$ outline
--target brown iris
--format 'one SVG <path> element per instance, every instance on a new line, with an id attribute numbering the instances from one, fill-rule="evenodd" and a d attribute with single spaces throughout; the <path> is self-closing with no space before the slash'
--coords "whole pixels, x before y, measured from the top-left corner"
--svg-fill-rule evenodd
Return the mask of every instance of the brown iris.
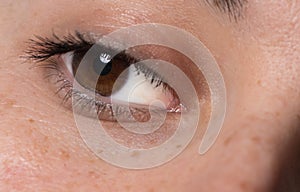
<path id="1" fill-rule="evenodd" d="M 78 51 L 73 54 L 72 68 L 75 75 L 75 79 L 80 85 L 97 93 L 101 95 L 106 97 L 110 96 L 115 92 L 119 90 L 124 84 L 127 78 L 128 74 L 128 70 L 126 70 L 133 62 L 134 64 L 134 59 L 130 57 L 123 52 L 118 54 L 112 58 L 110 58 L 110 54 L 104 54 L 108 57 L 106 61 L 101 60 L 101 54 L 105 53 L 99 53 L 94 57 L 86 59 L 82 63 L 81 61 L 87 51 Z"/>

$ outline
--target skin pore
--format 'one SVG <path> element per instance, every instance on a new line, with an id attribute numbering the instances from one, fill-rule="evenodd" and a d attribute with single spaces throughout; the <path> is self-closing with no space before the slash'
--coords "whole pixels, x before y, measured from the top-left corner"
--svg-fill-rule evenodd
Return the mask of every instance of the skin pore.
<path id="1" fill-rule="evenodd" d="M 298 191 L 300 187 L 298 172 L 300 159 L 299 127 L 300 121 L 300 17 L 300 2 L 284 0 L 249 1 L 241 12 L 243 16 L 234 21 L 214 7 L 201 1 L 168 0 L 164 1 L 136 0 L 129 1 L 121 0 L 110 0 L 64 1 L 55 0 L 51 1 L 13 1 L 0 3 L 0 118 L 0 191 L 189 191 L 193 192 L 208 191 L 234 192 L 241 191 Z M 186 150 L 171 162 L 156 168 L 137 171 L 115 167 L 98 158 L 88 149 L 78 133 L 71 111 L 60 106 L 60 101 L 47 81 L 43 77 L 43 69 L 32 68 L 33 64 L 20 58 L 27 46 L 26 41 L 35 35 L 50 36 L 54 30 L 59 35 L 64 35 L 69 31 L 79 30 L 85 32 L 108 33 L 122 27 L 149 22 L 166 24 L 178 27 L 191 33 L 205 44 L 214 56 L 222 72 L 226 84 L 227 96 L 227 111 L 224 125 L 215 145 L 204 155 L 199 155 L 197 151 L 202 137 L 205 130 L 199 130 Z"/>

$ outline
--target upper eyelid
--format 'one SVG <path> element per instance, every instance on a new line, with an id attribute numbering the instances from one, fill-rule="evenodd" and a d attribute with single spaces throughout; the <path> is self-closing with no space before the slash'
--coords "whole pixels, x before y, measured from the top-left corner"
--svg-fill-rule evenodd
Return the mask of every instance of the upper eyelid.
<path id="1" fill-rule="evenodd" d="M 93 34 L 87 33 L 81 33 L 75 30 L 74 34 L 70 33 L 66 36 L 59 37 L 54 32 L 51 37 L 46 37 L 36 36 L 35 35 L 36 39 L 29 39 L 29 48 L 25 51 L 27 59 L 31 59 L 38 63 L 47 60 L 53 56 L 58 55 L 62 55 L 69 52 L 81 50 L 88 51 L 96 42 Z M 122 57 L 126 56 L 127 57 L 122 59 L 129 59 L 134 61 L 133 63 L 139 62 L 142 59 L 134 56 L 127 50 L 113 50 L 118 48 L 112 48 L 109 44 L 107 45 L 101 45 L 99 40 L 100 45 L 119 53 L 115 55 L 119 57 L 121 52 Z M 163 78 L 155 72 L 151 70 L 146 67 L 142 68 L 140 66 L 136 69 L 141 71 L 146 70 L 145 74 L 145 78 L 156 79 L 152 76 L 159 77 L 160 81 L 154 81 L 157 83 L 156 87 L 162 84 L 165 86 L 162 80 Z M 112 38 L 112 41 L 116 42 Z M 131 62 L 133 61 L 128 61 Z"/>
<path id="2" fill-rule="evenodd" d="M 29 48 L 25 51 L 27 59 L 31 59 L 38 63 L 47 60 L 53 56 L 57 55 L 61 55 L 69 52 L 76 51 L 80 50 L 87 51 L 94 45 L 99 41 L 99 45 L 106 47 L 107 49 L 111 49 L 117 54 L 114 56 L 118 56 L 122 55 L 122 57 L 126 56 L 125 60 L 126 59 L 134 60 L 133 64 L 140 61 L 144 59 L 139 55 L 133 54 L 127 50 L 122 50 L 116 47 L 115 46 L 121 44 L 122 47 L 122 42 L 117 42 L 112 39 L 108 39 L 112 41 L 112 42 L 103 42 L 99 40 L 104 35 L 96 35 L 92 33 L 82 33 L 75 30 L 75 32 L 64 36 L 60 37 L 53 33 L 51 37 L 47 37 L 35 36 L 36 39 L 29 39 Z M 163 78 L 155 72 L 145 67 L 138 66 L 136 69 L 144 72 L 145 78 L 156 79 L 152 76 L 159 77 L 160 80 L 157 83 L 156 87 L 162 84 L 165 86 L 162 80 Z M 109 43 L 112 43 L 114 46 L 113 46 Z M 102 45 L 100 44 L 105 43 Z M 95 40 L 98 39 L 98 41 Z"/>

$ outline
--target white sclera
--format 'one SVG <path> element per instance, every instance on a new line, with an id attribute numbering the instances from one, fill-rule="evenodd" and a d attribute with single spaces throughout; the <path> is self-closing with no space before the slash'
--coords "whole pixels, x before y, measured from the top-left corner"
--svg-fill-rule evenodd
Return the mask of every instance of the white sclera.
<path id="1" fill-rule="evenodd" d="M 153 101 L 154 100 L 159 100 L 161 101 L 167 106 L 171 99 L 165 91 L 162 86 L 156 87 L 155 88 L 155 84 L 151 84 L 149 80 L 145 79 L 144 73 L 140 73 L 138 76 L 134 65 L 131 65 L 126 72 L 127 72 L 128 76 L 125 82 L 122 78 L 121 83 L 122 87 L 115 90 L 111 96 L 111 99 L 115 101 L 116 104 L 118 100 L 119 101 L 126 102 L 137 104 L 146 105 L 150 105 Z"/>

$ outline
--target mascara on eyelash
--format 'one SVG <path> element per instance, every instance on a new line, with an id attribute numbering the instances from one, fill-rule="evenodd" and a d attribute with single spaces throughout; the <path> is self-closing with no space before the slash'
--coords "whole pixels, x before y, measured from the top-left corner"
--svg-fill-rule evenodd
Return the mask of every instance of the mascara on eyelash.
<path id="1" fill-rule="evenodd" d="M 100 116 L 108 111 L 110 115 L 104 117 L 113 121 L 114 117 L 114 113 L 111 110 L 111 104 L 100 101 L 83 96 L 81 93 L 75 90 L 72 85 L 72 82 L 66 79 L 57 62 L 55 59 L 49 60 L 52 56 L 65 54 L 65 53 L 77 51 L 86 52 L 94 45 L 95 40 L 90 37 L 90 36 L 82 34 L 76 31 L 75 34 L 70 34 L 61 38 L 54 34 L 52 38 L 37 36 L 36 35 L 36 39 L 30 39 L 29 42 L 30 47 L 26 50 L 27 58 L 31 59 L 37 63 L 42 63 L 40 66 L 47 68 L 55 69 L 60 76 L 57 80 L 55 84 L 61 84 L 56 93 L 57 94 L 62 91 L 67 90 L 63 98 L 63 103 L 67 103 L 70 98 L 76 98 L 76 105 L 80 106 L 84 109 L 92 109 L 94 105 L 97 110 L 97 114 Z M 122 51 L 114 57 L 127 62 L 131 65 L 132 63 L 135 68 L 136 75 L 144 74 L 145 79 L 149 81 L 155 88 L 163 85 L 163 90 L 167 90 L 167 85 L 159 74 L 146 66 L 143 66 L 141 63 L 137 64 L 140 60 L 132 56 L 125 51 Z M 104 46 L 100 44 L 104 49 L 109 49 L 114 51 L 112 52 L 117 52 L 113 48 Z M 118 113 L 122 113 L 122 105 L 118 109 Z M 135 111 L 139 111 L 142 109 L 135 109 Z M 100 52 L 99 56 L 102 54 Z"/>
<path id="2" fill-rule="evenodd" d="M 25 53 L 27 59 L 31 59 L 38 63 L 46 60 L 56 55 L 64 54 L 68 52 L 75 51 L 88 51 L 95 43 L 95 39 L 88 33 L 81 33 L 78 31 L 73 32 L 75 33 L 70 33 L 62 37 L 60 37 L 53 32 L 52 37 L 43 37 L 36 35 L 35 36 L 36 39 L 29 39 L 29 46 Z M 166 84 L 163 82 L 163 78 L 158 74 L 145 66 L 140 64 L 138 65 L 134 65 L 136 69 L 136 75 L 144 74 L 145 78 L 150 81 L 151 84 L 154 84 L 154 87 L 158 87 L 162 84 L 164 89 L 166 88 Z M 133 64 L 140 61 L 139 59 L 135 58 L 128 53 L 125 53 L 125 50 L 116 55 L 122 58 Z"/>
<path id="3" fill-rule="evenodd" d="M 32 40 L 32 38 L 27 41 L 28 45 L 29 45 L 25 52 L 26 55 L 25 58 L 34 60 L 34 61 L 38 62 L 42 62 L 55 55 L 63 54 L 74 50 L 79 50 L 88 49 L 93 46 L 94 42 L 93 38 L 89 35 L 87 34 L 83 34 L 77 31 L 74 32 L 76 33 L 69 33 L 68 35 L 61 37 L 63 38 L 59 37 L 54 33 L 53 32 L 52 37 L 44 37 L 37 35 Z"/>

